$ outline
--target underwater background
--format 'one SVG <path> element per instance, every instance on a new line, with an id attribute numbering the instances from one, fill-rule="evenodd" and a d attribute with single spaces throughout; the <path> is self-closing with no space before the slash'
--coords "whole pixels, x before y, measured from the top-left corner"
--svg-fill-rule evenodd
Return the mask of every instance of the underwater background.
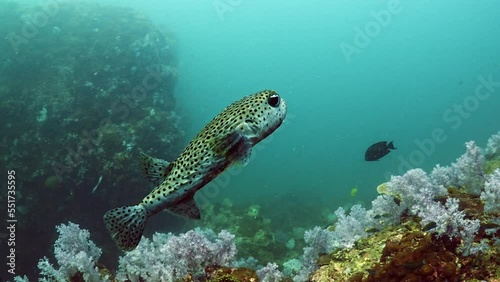
<path id="1" fill-rule="evenodd" d="M 289 105 L 285 123 L 271 136 L 255 147 L 249 165 L 231 168 L 198 192 L 196 198 L 202 211 L 202 221 L 186 220 L 166 213 L 152 218 L 144 235 L 149 238 L 155 232 L 185 232 L 197 226 L 229 230 L 236 217 L 251 214 L 256 222 L 248 224 L 248 235 L 264 229 L 281 247 L 267 252 L 250 243 L 239 255 L 252 255 L 262 261 L 281 261 L 302 253 L 302 242 L 294 250 L 283 246 L 297 234 L 318 225 L 324 227 L 334 223 L 334 210 L 360 204 L 366 206 L 378 195 L 377 186 L 413 168 L 421 168 L 429 173 L 436 164 L 448 165 L 465 151 L 464 143 L 471 140 L 483 148 L 489 137 L 499 131 L 500 111 L 500 25 L 498 1 L 295 1 L 234 0 L 188 1 L 176 0 L 76 2 L 70 1 L 4 1 L 0 2 L 0 29 L 5 39 L 0 46 L 0 135 L 1 168 L 17 171 L 17 274 L 36 277 L 38 259 L 51 254 L 56 234 L 53 226 L 71 221 L 90 231 L 93 240 L 104 249 L 101 262 L 113 270 L 119 254 L 102 223 L 102 215 L 111 208 L 138 203 L 153 188 L 141 174 L 138 153 L 144 151 L 153 156 L 172 161 L 203 126 L 226 106 L 244 96 L 266 89 L 276 90 Z M 158 68 L 163 75 L 156 87 L 128 104 L 123 98 Z M 365 149 L 378 141 L 393 141 L 396 149 L 378 161 L 364 161 Z M 81 142 L 100 129 L 101 142 L 96 146 Z M 51 6 L 45 18 L 36 14 Z M 4 250 L 7 235 L 0 238 Z M 25 28 L 30 21 L 34 29 Z"/>

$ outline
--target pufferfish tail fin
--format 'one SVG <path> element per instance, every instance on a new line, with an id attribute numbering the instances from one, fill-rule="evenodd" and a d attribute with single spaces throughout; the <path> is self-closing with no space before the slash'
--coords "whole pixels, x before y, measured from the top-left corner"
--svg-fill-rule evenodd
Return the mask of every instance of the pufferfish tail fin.
<path id="1" fill-rule="evenodd" d="M 150 215 L 147 209 L 141 204 L 137 205 L 116 208 L 106 212 L 103 218 L 106 226 L 111 236 L 119 248 L 124 251 L 130 251 L 136 248 L 140 241 L 145 227 L 146 222 Z"/>

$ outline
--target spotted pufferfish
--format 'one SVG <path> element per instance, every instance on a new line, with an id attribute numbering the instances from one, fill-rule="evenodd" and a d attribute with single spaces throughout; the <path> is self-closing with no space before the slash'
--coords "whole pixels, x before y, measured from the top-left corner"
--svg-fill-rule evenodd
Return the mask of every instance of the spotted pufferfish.
<path id="1" fill-rule="evenodd" d="M 132 206 L 119 207 L 106 212 L 103 218 L 106 226 L 117 246 L 124 251 L 129 251 L 135 249 L 140 241 L 148 218 L 164 210 L 186 217 L 197 219 L 201 217 L 199 208 L 194 200 L 194 194 L 230 166 L 235 163 L 245 164 L 249 161 L 252 147 L 271 134 L 281 125 L 285 118 L 287 110 L 286 102 L 274 91 L 266 90 L 245 97 L 231 104 L 220 113 L 197 134 L 175 161 L 170 163 L 162 159 L 154 158 L 141 152 L 141 156 L 146 177 L 157 186 L 139 204 Z"/>

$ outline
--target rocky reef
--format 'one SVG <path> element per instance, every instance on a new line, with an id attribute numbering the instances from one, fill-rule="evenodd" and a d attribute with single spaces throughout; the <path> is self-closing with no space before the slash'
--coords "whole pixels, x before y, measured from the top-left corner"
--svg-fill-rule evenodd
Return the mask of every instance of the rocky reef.
<path id="1" fill-rule="evenodd" d="M 101 226 L 90 213 L 102 213 L 110 207 L 125 203 L 127 198 L 140 199 L 149 189 L 140 171 L 137 157 L 140 150 L 165 159 L 173 159 L 182 148 L 184 141 L 179 117 L 176 113 L 173 92 L 177 77 L 175 42 L 171 33 L 154 25 L 147 17 L 134 9 L 71 1 L 48 1 L 35 7 L 25 7 L 11 1 L 1 1 L 0 6 L 0 26 L 10 34 L 0 44 L 0 111 L 2 115 L 0 145 L 0 166 L 17 172 L 16 200 L 19 222 L 19 244 L 35 235 L 38 241 L 28 245 L 48 245 L 50 241 L 47 235 L 54 224 L 61 221 L 61 217 L 80 222 L 87 222 L 86 226 Z M 18 249 L 18 256 L 30 258 L 31 248 Z M 26 265 L 33 265 L 36 257 Z"/>
<path id="2" fill-rule="evenodd" d="M 427 230 L 425 226 L 421 226 L 420 221 L 417 217 L 405 216 L 400 225 L 389 227 L 375 234 L 356 242 L 355 246 L 350 249 L 339 249 L 329 254 L 320 256 L 317 261 L 320 268 L 311 276 L 310 281 L 362 281 L 366 282 L 375 281 L 477 281 L 500 276 L 498 269 L 499 261 L 498 247 L 493 238 L 500 236 L 499 224 L 491 223 L 493 216 L 482 216 L 481 227 L 475 239 L 477 243 L 478 253 L 468 256 L 461 255 L 456 248 L 461 244 L 461 240 L 444 236 L 438 237 Z M 478 212 L 482 214 L 482 205 L 479 199 L 468 194 L 460 194 L 462 207 L 469 218 L 475 218 Z M 494 229 L 494 233 L 490 233 Z"/>
<path id="3" fill-rule="evenodd" d="M 436 166 L 431 176 L 433 183 L 448 187 L 441 195 L 437 195 L 419 209 L 407 207 L 399 216 L 398 225 L 391 225 L 381 230 L 374 228 L 366 228 L 367 235 L 358 240 L 350 248 L 336 248 L 330 253 L 321 255 L 316 261 L 319 268 L 309 277 L 310 281 L 453 281 L 497 281 L 500 276 L 499 264 L 500 228 L 500 170 L 497 165 L 500 154 L 488 154 L 493 148 L 498 148 L 500 133 L 491 137 L 489 141 L 497 139 L 496 143 L 486 148 L 484 158 L 473 142 L 466 143 L 467 152 L 449 167 Z M 429 189 L 414 179 L 412 184 L 406 183 L 400 193 L 392 193 L 396 202 L 405 201 L 409 203 L 411 197 L 418 202 L 416 195 L 409 196 L 415 186 L 421 191 L 426 190 L 429 196 Z M 480 193 L 473 193 L 474 189 L 466 185 L 457 185 L 453 177 L 473 179 L 482 178 L 482 181 L 468 182 L 482 187 Z M 395 186 L 400 179 L 393 177 L 390 183 L 378 187 Z M 387 220 L 389 214 L 382 216 L 375 216 L 377 220 Z M 447 209 L 434 209 L 433 204 L 445 207 Z M 337 223 L 333 230 L 338 230 L 338 225 L 351 223 Z M 414 171 L 410 171 L 402 177 L 408 176 Z"/>

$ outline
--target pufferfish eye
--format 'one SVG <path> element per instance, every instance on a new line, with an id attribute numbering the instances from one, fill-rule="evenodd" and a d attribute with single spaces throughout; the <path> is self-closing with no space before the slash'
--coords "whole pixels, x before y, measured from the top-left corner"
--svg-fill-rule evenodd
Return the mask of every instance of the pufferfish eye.
<path id="1" fill-rule="evenodd" d="M 268 100 L 268 104 L 272 107 L 278 107 L 280 103 L 280 99 L 279 95 L 275 94 L 274 94 L 270 96 L 269 96 Z"/>

